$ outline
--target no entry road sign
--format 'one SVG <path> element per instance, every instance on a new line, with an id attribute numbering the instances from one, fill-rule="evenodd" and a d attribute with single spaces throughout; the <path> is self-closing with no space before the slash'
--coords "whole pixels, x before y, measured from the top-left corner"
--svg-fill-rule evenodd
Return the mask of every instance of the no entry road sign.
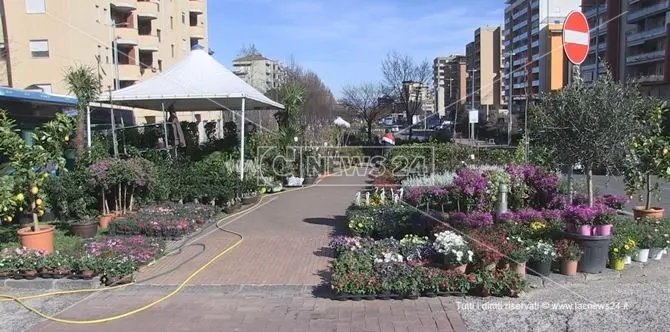
<path id="1" fill-rule="evenodd" d="M 569 61 L 575 65 L 579 65 L 584 62 L 588 54 L 590 41 L 589 24 L 584 14 L 578 11 L 572 11 L 567 16 L 563 26 L 563 45 L 565 53 Z"/>

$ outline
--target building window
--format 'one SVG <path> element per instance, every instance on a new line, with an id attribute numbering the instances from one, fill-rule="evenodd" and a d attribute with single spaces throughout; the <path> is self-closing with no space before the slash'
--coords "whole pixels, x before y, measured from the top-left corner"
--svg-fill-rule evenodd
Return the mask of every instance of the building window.
<path id="1" fill-rule="evenodd" d="M 159 73 L 160 71 L 161 73 L 163 69 L 162 60 L 157 60 L 158 66 Z"/>
<path id="2" fill-rule="evenodd" d="M 155 124 L 156 122 L 156 116 L 145 116 L 146 125 L 147 124 Z"/>
<path id="3" fill-rule="evenodd" d="M 48 41 L 46 40 L 31 40 L 29 43 L 31 54 L 33 58 L 48 58 L 49 56 L 49 48 Z"/>
<path id="4" fill-rule="evenodd" d="M 175 45 L 173 44 L 171 44 L 171 55 L 173 59 L 175 56 Z"/>
<path id="5" fill-rule="evenodd" d="M 173 16 L 170 16 L 170 28 L 173 29 L 174 29 L 174 21 Z"/>
<path id="6" fill-rule="evenodd" d="M 183 13 L 182 11 L 181 16 L 182 24 L 186 24 L 186 19 L 184 11 Z"/>
<path id="7" fill-rule="evenodd" d="M 161 30 L 159 29 L 157 29 L 157 38 L 160 43 L 161 41 Z"/>
<path id="8" fill-rule="evenodd" d="M 26 0 L 26 13 L 30 14 L 45 13 L 46 13 L 46 11 L 45 0 Z"/>

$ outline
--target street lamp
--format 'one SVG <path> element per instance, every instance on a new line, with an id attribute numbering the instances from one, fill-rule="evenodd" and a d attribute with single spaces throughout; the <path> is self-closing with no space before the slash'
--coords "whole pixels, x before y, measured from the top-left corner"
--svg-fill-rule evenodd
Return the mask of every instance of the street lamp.
<path id="1" fill-rule="evenodd" d="M 509 59 L 509 75 L 508 79 L 509 83 L 508 91 L 509 89 L 508 108 L 508 126 L 507 130 L 508 134 L 508 146 L 511 145 L 511 140 L 512 123 L 513 115 L 512 117 L 513 109 L 513 77 L 514 69 L 513 60 L 515 52 L 511 51 L 508 53 Z M 512 46 L 512 44 L 509 45 Z"/>
<path id="2" fill-rule="evenodd" d="M 471 100 L 471 111 L 476 111 L 475 106 L 475 79 L 474 75 L 477 70 L 478 69 L 469 69 L 471 70 L 467 70 L 472 73 L 471 78 L 472 83 Z M 475 138 L 474 131 L 475 127 L 474 123 L 470 123 L 470 137 L 474 142 L 474 136 Z"/>

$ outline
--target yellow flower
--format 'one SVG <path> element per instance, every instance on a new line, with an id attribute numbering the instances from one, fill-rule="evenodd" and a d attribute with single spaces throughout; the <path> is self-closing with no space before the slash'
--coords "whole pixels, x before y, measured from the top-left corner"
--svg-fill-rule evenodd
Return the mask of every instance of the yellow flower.
<path id="1" fill-rule="evenodd" d="M 627 244 L 625 246 L 624 244 L 624 249 L 627 250 L 631 249 L 630 248 Z"/>
<path id="2" fill-rule="evenodd" d="M 613 251 L 614 252 L 618 252 L 619 251 L 618 248 L 614 248 Z"/>

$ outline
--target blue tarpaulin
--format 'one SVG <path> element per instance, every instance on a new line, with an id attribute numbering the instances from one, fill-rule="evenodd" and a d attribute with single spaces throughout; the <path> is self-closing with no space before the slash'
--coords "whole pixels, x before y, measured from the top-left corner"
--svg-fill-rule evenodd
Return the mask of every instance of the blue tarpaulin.
<path id="1" fill-rule="evenodd" d="M 17 101 L 17 102 L 24 101 L 36 102 L 38 103 L 55 104 L 72 106 L 76 106 L 78 100 L 74 97 L 57 95 L 31 90 L 22 90 L 3 87 L 0 87 L 0 100 Z"/>

